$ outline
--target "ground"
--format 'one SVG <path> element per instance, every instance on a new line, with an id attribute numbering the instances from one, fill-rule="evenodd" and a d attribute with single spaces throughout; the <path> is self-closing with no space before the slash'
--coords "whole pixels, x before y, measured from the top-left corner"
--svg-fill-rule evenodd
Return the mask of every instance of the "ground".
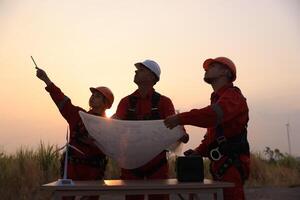
<path id="1" fill-rule="evenodd" d="M 260 188 L 247 188 L 246 191 L 246 199 L 249 200 L 283 200 L 281 199 L 288 200 L 300 200 L 300 187 L 264 187 Z"/>
<path id="2" fill-rule="evenodd" d="M 300 187 L 260 187 L 258 188 L 246 188 L 245 193 L 246 191 L 246 200 L 300 200 Z M 100 199 L 103 200 L 124 200 L 124 198 L 120 196 L 104 196 Z M 171 195 L 171 200 L 180 200 L 180 198 L 176 195 Z M 206 196 L 202 196 L 201 200 L 204 199 L 213 199 Z"/>

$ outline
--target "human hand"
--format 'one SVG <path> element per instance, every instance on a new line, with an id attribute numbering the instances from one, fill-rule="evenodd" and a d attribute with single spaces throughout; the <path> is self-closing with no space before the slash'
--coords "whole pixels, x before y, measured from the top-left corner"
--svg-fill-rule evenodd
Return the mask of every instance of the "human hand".
<path id="1" fill-rule="evenodd" d="M 172 129 L 177 126 L 179 125 L 179 119 L 177 115 L 174 115 L 167 117 L 164 121 L 165 126 L 170 129 Z"/>
<path id="2" fill-rule="evenodd" d="M 179 140 L 180 142 L 187 143 L 189 140 L 189 136 L 186 132 Z"/>
<path id="3" fill-rule="evenodd" d="M 45 71 L 37 67 L 36 66 L 37 72 L 36 70 L 36 75 L 39 79 L 43 81 L 48 85 L 52 82 L 51 81 L 47 75 Z"/>
<path id="4" fill-rule="evenodd" d="M 194 150 L 190 149 L 184 152 L 185 157 L 186 156 L 189 156 L 198 155 L 198 152 Z"/>

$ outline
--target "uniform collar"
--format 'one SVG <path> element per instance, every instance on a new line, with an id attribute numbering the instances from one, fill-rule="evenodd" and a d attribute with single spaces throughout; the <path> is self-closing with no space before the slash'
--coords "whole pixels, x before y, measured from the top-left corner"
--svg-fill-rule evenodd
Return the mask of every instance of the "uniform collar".
<path id="1" fill-rule="evenodd" d="M 94 115 L 102 117 L 106 117 L 105 111 L 103 114 L 101 114 L 95 113 L 90 110 L 89 109 L 88 113 Z"/>
<path id="2" fill-rule="evenodd" d="M 150 99 L 155 91 L 155 89 L 153 88 L 147 93 L 146 97 L 143 98 L 147 99 Z M 138 88 L 133 94 L 132 92 L 132 96 L 139 98 L 142 98 L 141 94 L 139 93 Z"/>
<path id="3" fill-rule="evenodd" d="M 233 83 L 229 83 L 227 84 L 222 87 L 217 91 L 212 93 L 211 96 L 211 100 L 219 97 L 229 88 L 233 87 Z"/>

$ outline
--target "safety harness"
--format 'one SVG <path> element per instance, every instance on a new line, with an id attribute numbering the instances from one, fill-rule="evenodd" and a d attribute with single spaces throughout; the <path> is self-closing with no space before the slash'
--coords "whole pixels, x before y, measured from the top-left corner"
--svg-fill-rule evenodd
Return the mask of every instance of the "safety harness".
<path id="1" fill-rule="evenodd" d="M 91 167 L 98 168 L 104 172 L 105 169 L 108 161 L 107 157 L 104 155 L 92 155 L 94 156 L 85 155 L 84 157 L 80 156 L 75 156 L 77 155 L 73 152 L 77 150 L 75 150 L 71 148 L 69 148 L 68 163 L 75 165 L 81 164 L 82 165 L 86 165 Z M 79 145 L 85 147 L 91 145 L 91 144 L 87 141 L 91 139 L 89 138 L 86 130 L 82 122 L 79 122 L 76 127 L 75 126 L 74 132 L 70 138 L 74 141 Z M 64 160 L 64 159 L 65 158 L 61 159 Z"/>
<path id="2" fill-rule="evenodd" d="M 76 157 L 71 154 L 68 158 L 69 163 L 74 164 L 78 164 L 87 165 L 91 167 L 98 168 L 104 171 L 105 168 L 107 163 L 108 162 L 106 158 L 101 156 L 96 156 L 80 157 Z"/>
<path id="3" fill-rule="evenodd" d="M 75 150 L 69 147 L 68 152 L 68 163 L 75 165 L 81 164 L 82 165 L 86 165 L 91 167 L 98 168 L 102 171 L 104 172 L 105 169 L 108 161 L 106 156 L 104 155 L 95 155 L 91 156 L 85 155 L 85 157 L 80 157 L 76 156 L 74 152 Z M 71 140 L 76 142 L 78 145 L 86 147 L 90 145 L 89 141 L 90 139 L 84 125 L 82 121 L 79 121 L 74 129 L 74 133 L 72 134 L 71 135 Z M 56 102 L 56 104 L 60 111 L 62 111 L 66 105 L 67 103 L 71 101 L 67 96 L 64 96 L 62 100 L 58 102 Z M 64 167 L 64 163 L 65 151 L 62 156 L 61 163 L 61 170 L 60 170 L 63 177 Z"/>
<path id="4" fill-rule="evenodd" d="M 159 93 L 155 92 L 153 92 L 151 100 L 151 105 L 152 103 L 151 109 L 151 113 L 149 113 L 149 115 L 144 116 L 143 120 L 156 120 L 161 119 L 159 111 L 158 106 L 160 99 L 161 95 Z M 129 107 L 127 111 L 126 120 L 138 120 L 137 117 L 136 109 L 138 98 L 138 97 L 132 95 L 130 96 L 129 97 Z"/>
<path id="5" fill-rule="evenodd" d="M 139 168 L 135 168 L 137 169 L 130 170 L 135 176 L 143 178 L 144 177 L 148 177 L 150 176 L 157 171 L 163 166 L 167 163 L 167 159 L 164 157 L 161 159 L 150 168 L 146 170 Z M 143 120 L 157 120 L 161 119 L 158 107 L 161 95 L 157 92 L 153 92 L 151 99 L 151 112 L 147 115 L 143 117 Z M 138 97 L 137 97 L 133 95 L 129 96 L 129 107 L 128 107 L 126 116 L 125 120 L 139 120 L 137 117 L 137 108 L 136 110 L 137 105 Z"/>
<path id="6" fill-rule="evenodd" d="M 244 181 L 248 178 L 244 172 L 239 156 L 240 157 L 241 154 L 245 154 L 249 155 L 249 144 L 247 140 L 247 128 L 245 127 L 241 133 L 236 136 L 230 138 L 226 138 L 225 139 L 223 130 L 221 126 L 216 127 L 216 134 L 217 136 L 215 142 L 212 143 L 209 147 L 209 156 L 211 160 L 216 161 L 220 160 L 223 156 L 227 157 L 223 163 L 219 168 L 217 171 L 212 173 L 214 177 L 218 180 L 220 180 L 229 168 L 233 165 L 234 165 L 239 172 L 243 181 Z"/>
<path id="7" fill-rule="evenodd" d="M 212 172 L 212 167 L 210 167 L 211 172 L 216 180 L 220 180 L 226 172 L 233 164 L 239 172 L 241 176 L 242 181 L 244 181 L 248 178 L 246 174 L 243 169 L 240 159 L 240 154 L 245 154 L 249 155 L 250 153 L 249 144 L 247 138 L 247 125 L 243 128 L 242 132 L 233 137 L 227 138 L 224 135 L 224 131 L 221 122 L 223 117 L 223 113 L 221 108 L 217 104 L 213 104 L 212 109 L 216 112 L 217 116 L 217 124 L 215 128 L 216 132 L 216 138 L 213 143 L 209 145 L 209 158 L 214 161 L 217 161 L 226 156 L 226 159 L 216 172 Z M 240 89 L 236 87 L 232 87 L 235 89 L 241 94 Z"/>

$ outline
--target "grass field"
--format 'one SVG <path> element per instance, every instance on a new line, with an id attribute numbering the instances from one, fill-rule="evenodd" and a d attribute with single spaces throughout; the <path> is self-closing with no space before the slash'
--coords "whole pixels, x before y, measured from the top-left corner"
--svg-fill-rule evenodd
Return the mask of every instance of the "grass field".
<path id="1" fill-rule="evenodd" d="M 21 148 L 14 154 L 10 155 L 0 151 L 0 199 L 7 200 L 13 200 L 17 199 L 24 200 L 35 200 L 50 199 L 50 194 L 40 190 L 40 186 L 45 183 L 59 179 L 60 159 L 60 154 L 57 150 L 57 147 L 53 145 L 46 145 L 41 143 L 38 149 L 34 150 Z M 276 151 L 271 152 L 257 153 L 251 153 L 251 172 L 250 179 L 246 182 L 246 187 L 271 186 L 300 186 L 300 161 L 297 161 L 296 158 L 276 152 Z M 107 167 L 105 177 L 107 179 L 119 179 L 120 171 L 115 162 L 110 160 Z M 169 160 L 170 168 L 170 177 L 175 177 L 175 157 L 171 157 Z M 205 159 L 205 177 L 210 178 L 208 167 L 208 161 Z"/>

